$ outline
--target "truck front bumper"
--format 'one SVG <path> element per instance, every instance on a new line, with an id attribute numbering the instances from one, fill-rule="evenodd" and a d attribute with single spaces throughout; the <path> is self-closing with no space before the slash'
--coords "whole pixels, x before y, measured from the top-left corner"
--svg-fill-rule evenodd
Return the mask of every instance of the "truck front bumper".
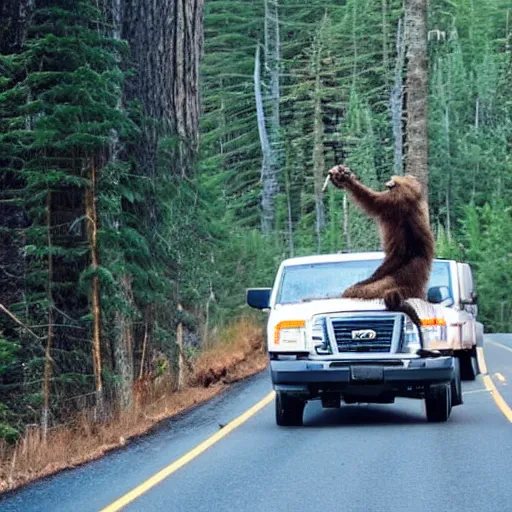
<path id="1" fill-rule="evenodd" d="M 320 396 L 324 392 L 336 391 L 341 393 L 365 390 L 381 393 L 386 391 L 396 396 L 422 397 L 430 385 L 448 383 L 456 378 L 455 362 L 453 357 L 438 357 L 434 358 L 420 358 L 405 360 L 399 358 L 382 360 L 339 360 L 321 361 L 312 359 L 304 360 L 272 360 L 270 364 L 271 378 L 275 390 L 285 392 Z"/>

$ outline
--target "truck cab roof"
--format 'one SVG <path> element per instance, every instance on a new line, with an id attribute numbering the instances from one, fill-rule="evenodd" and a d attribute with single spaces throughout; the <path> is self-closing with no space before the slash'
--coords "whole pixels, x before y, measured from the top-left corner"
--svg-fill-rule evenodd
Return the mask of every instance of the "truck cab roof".
<path id="1" fill-rule="evenodd" d="M 311 264 L 335 262 L 350 261 L 362 261 L 383 259 L 386 254 L 382 251 L 369 251 L 367 252 L 345 252 L 297 257 L 289 258 L 283 261 L 281 265 L 285 266 L 306 265 Z M 436 258 L 435 261 L 452 261 L 441 258 Z"/>

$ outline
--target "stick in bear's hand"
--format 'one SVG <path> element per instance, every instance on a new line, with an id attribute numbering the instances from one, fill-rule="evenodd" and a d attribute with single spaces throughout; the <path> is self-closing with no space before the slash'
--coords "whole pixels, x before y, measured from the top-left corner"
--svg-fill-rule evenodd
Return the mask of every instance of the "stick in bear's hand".
<path id="1" fill-rule="evenodd" d="M 326 192 L 325 191 L 327 188 L 331 178 L 330 173 L 326 178 L 322 188 L 322 192 Z"/>

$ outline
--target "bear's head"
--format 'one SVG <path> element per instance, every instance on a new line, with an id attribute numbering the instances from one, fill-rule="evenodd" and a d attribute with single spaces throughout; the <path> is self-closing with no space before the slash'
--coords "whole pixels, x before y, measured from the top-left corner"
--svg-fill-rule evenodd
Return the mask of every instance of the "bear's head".
<path id="1" fill-rule="evenodd" d="M 394 176 L 385 184 L 390 194 L 407 200 L 416 201 L 422 199 L 423 194 L 421 184 L 417 178 L 411 175 L 405 176 Z"/>

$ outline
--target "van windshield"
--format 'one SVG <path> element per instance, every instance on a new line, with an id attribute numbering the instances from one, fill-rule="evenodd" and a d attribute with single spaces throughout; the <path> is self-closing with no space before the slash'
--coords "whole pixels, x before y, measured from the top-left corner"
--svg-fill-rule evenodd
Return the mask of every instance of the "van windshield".
<path id="1" fill-rule="evenodd" d="M 372 274 L 383 261 L 379 259 L 374 260 L 346 261 L 287 266 L 283 271 L 276 302 L 278 304 L 289 304 L 321 299 L 338 298 L 350 286 L 371 276 Z M 433 265 L 429 286 L 447 286 L 451 291 L 449 262 L 436 261 Z"/>

